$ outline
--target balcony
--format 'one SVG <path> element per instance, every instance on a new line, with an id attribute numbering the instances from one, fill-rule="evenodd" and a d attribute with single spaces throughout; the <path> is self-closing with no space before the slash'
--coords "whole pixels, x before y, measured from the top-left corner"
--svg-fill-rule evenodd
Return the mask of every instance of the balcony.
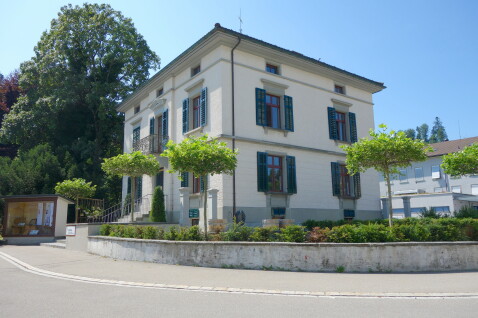
<path id="1" fill-rule="evenodd" d="M 168 141 L 168 137 L 164 138 L 156 134 L 153 134 L 139 140 L 140 141 L 133 142 L 133 151 L 139 151 L 145 154 L 161 154 L 166 148 L 166 144 Z"/>

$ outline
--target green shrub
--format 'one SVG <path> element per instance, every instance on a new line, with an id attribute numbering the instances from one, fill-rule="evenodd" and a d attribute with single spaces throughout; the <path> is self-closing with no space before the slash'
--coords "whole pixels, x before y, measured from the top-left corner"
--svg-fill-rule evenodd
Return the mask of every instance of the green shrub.
<path id="1" fill-rule="evenodd" d="M 202 241 L 206 238 L 205 237 L 203 232 L 198 225 L 193 226 L 189 227 L 184 227 L 180 228 L 177 240 L 184 241 Z"/>
<path id="2" fill-rule="evenodd" d="M 478 219 L 478 209 L 476 209 L 472 207 L 461 207 L 459 211 L 455 211 L 453 215 L 456 218 L 469 218 Z"/>
<path id="3" fill-rule="evenodd" d="M 279 236 L 281 241 L 286 242 L 294 242 L 298 243 L 305 242 L 307 233 L 304 226 L 296 225 L 290 225 L 281 229 L 280 232 Z"/>
<path id="4" fill-rule="evenodd" d="M 156 227 L 152 226 L 144 226 L 142 229 L 142 234 L 141 238 L 144 239 L 157 239 L 158 237 L 158 232 Z"/>
<path id="5" fill-rule="evenodd" d="M 221 233 L 221 236 L 222 240 L 227 241 L 249 241 L 252 234 L 254 230 L 253 228 L 246 226 L 245 226 L 243 222 L 238 222 L 240 223 L 232 223 L 227 231 Z"/>
<path id="6" fill-rule="evenodd" d="M 322 228 L 318 227 L 314 227 L 311 231 L 308 232 L 306 238 L 307 242 L 316 243 L 322 242 L 326 242 L 328 241 L 328 237 L 330 230 L 328 227 Z"/>
<path id="7" fill-rule="evenodd" d="M 112 228 L 112 225 L 110 224 L 102 224 L 100 227 L 99 234 L 102 236 L 109 236 Z"/>
<path id="8" fill-rule="evenodd" d="M 377 242 L 384 242 L 395 241 L 395 237 L 392 233 L 388 227 L 382 224 L 372 224 L 363 224 L 355 225 L 349 224 L 337 227 L 332 228 L 328 234 L 328 241 L 332 242 L 341 243 L 354 243 Z"/>
<path id="9" fill-rule="evenodd" d="M 253 232 L 250 236 L 250 240 L 256 242 L 270 242 L 277 241 L 279 238 L 279 228 L 277 227 L 272 226 L 270 227 L 260 227 L 254 228 Z"/>
<path id="10" fill-rule="evenodd" d="M 154 190 L 151 209 L 150 214 L 150 221 L 153 222 L 166 222 L 166 216 L 164 200 L 164 194 L 160 186 L 157 186 Z"/>
<path id="11" fill-rule="evenodd" d="M 416 242 L 425 241 L 430 241 L 430 232 L 428 227 L 421 224 L 417 223 L 415 224 L 401 224 L 393 226 L 392 231 L 398 242 L 399 241 L 418 241 Z"/>
<path id="12" fill-rule="evenodd" d="M 419 214 L 420 218 L 432 218 L 437 219 L 443 216 L 439 213 L 432 207 L 433 208 L 424 208 L 420 210 Z"/>

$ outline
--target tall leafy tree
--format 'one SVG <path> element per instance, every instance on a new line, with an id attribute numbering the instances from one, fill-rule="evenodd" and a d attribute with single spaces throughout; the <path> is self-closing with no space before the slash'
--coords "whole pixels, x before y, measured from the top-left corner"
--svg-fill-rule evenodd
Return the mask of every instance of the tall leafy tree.
<path id="1" fill-rule="evenodd" d="M 21 65 L 20 86 L 27 91 L 26 96 L 20 98 L 5 119 L 0 134 L 1 139 L 11 143 L 17 143 L 24 149 L 28 149 L 39 143 L 49 143 L 60 160 L 71 173 L 68 177 L 81 177 L 99 185 L 104 185 L 104 177 L 100 167 L 102 158 L 113 156 L 121 152 L 123 118 L 115 111 L 115 105 L 148 79 L 150 69 L 159 68 L 159 58 L 148 46 L 145 40 L 136 30 L 131 20 L 105 4 L 85 4 L 81 6 L 69 5 L 62 7 L 56 19 L 52 20 L 50 30 L 44 32 L 34 50 L 36 56 Z M 105 188 L 98 188 L 99 195 L 104 196 Z"/>
<path id="2" fill-rule="evenodd" d="M 404 132 L 387 131 L 387 127 L 384 124 L 380 125 L 381 131 L 376 132 L 370 131 L 370 139 L 364 138 L 351 145 L 345 145 L 340 147 L 346 152 L 346 163 L 348 171 L 352 175 L 359 172 L 364 172 L 368 169 L 373 168 L 382 174 L 387 184 L 388 194 L 389 225 L 392 226 L 392 222 L 393 212 L 392 207 L 391 180 L 391 175 L 399 173 L 399 168 L 410 166 L 412 162 L 418 162 L 427 160 L 426 153 L 432 149 L 421 140 L 413 140 L 407 137 Z"/>
<path id="3" fill-rule="evenodd" d="M 425 123 L 420 126 L 419 125 L 416 129 L 417 134 L 416 135 L 416 139 L 422 140 L 425 142 L 429 142 L 428 131 L 429 133 L 429 126 Z"/>
<path id="4" fill-rule="evenodd" d="M 448 137 L 444 126 L 439 118 L 440 117 L 436 117 L 432 128 L 429 141 L 430 143 L 434 143 L 446 141 L 448 140 Z"/>
<path id="5" fill-rule="evenodd" d="M 19 85 L 19 71 L 15 71 L 4 77 L 0 72 L 0 128 L 1 128 L 4 115 L 8 114 L 13 105 L 15 104 L 22 93 L 22 91 Z"/>
<path id="6" fill-rule="evenodd" d="M 416 131 L 413 129 L 408 129 L 404 131 L 405 135 L 409 138 L 412 139 L 416 139 Z"/>

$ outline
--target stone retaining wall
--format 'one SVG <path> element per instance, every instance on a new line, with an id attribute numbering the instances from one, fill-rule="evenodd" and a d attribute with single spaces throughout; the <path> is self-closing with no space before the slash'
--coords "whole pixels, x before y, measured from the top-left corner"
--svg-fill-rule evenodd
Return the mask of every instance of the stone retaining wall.
<path id="1" fill-rule="evenodd" d="M 370 243 L 351 244 L 329 243 L 265 243 L 243 242 L 188 242 L 130 239 L 112 237 L 90 236 L 88 240 L 88 252 L 99 255 L 118 259 L 159 263 L 209 267 L 285 270 L 290 271 L 338 271 L 344 270 L 348 272 L 406 272 L 478 270 L 478 242 L 440 242 Z"/>

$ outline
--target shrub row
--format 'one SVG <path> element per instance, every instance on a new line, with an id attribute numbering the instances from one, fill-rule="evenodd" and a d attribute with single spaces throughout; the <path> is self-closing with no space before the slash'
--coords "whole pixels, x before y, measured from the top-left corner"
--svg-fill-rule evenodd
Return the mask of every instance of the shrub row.
<path id="1" fill-rule="evenodd" d="M 466 219 L 448 218 L 435 219 L 431 218 L 409 218 L 396 220 L 392 228 L 386 225 L 387 220 L 375 222 L 355 222 L 351 224 L 334 225 L 333 221 L 319 221 L 322 226 L 315 226 L 307 230 L 312 221 L 303 222 L 309 226 L 292 225 L 282 228 L 273 227 L 259 228 L 250 227 L 240 224 L 231 224 L 227 231 L 209 235 L 210 240 L 217 241 L 242 241 L 265 242 L 325 242 L 348 243 L 383 242 L 402 242 L 415 241 L 419 242 L 432 241 L 466 241 L 471 240 L 478 241 L 478 220 L 470 218 Z M 201 241 L 205 239 L 204 233 L 198 226 L 186 227 L 172 226 L 166 232 L 164 229 L 150 226 L 102 224 L 99 235 L 129 238 L 152 239 L 183 241 Z"/>

